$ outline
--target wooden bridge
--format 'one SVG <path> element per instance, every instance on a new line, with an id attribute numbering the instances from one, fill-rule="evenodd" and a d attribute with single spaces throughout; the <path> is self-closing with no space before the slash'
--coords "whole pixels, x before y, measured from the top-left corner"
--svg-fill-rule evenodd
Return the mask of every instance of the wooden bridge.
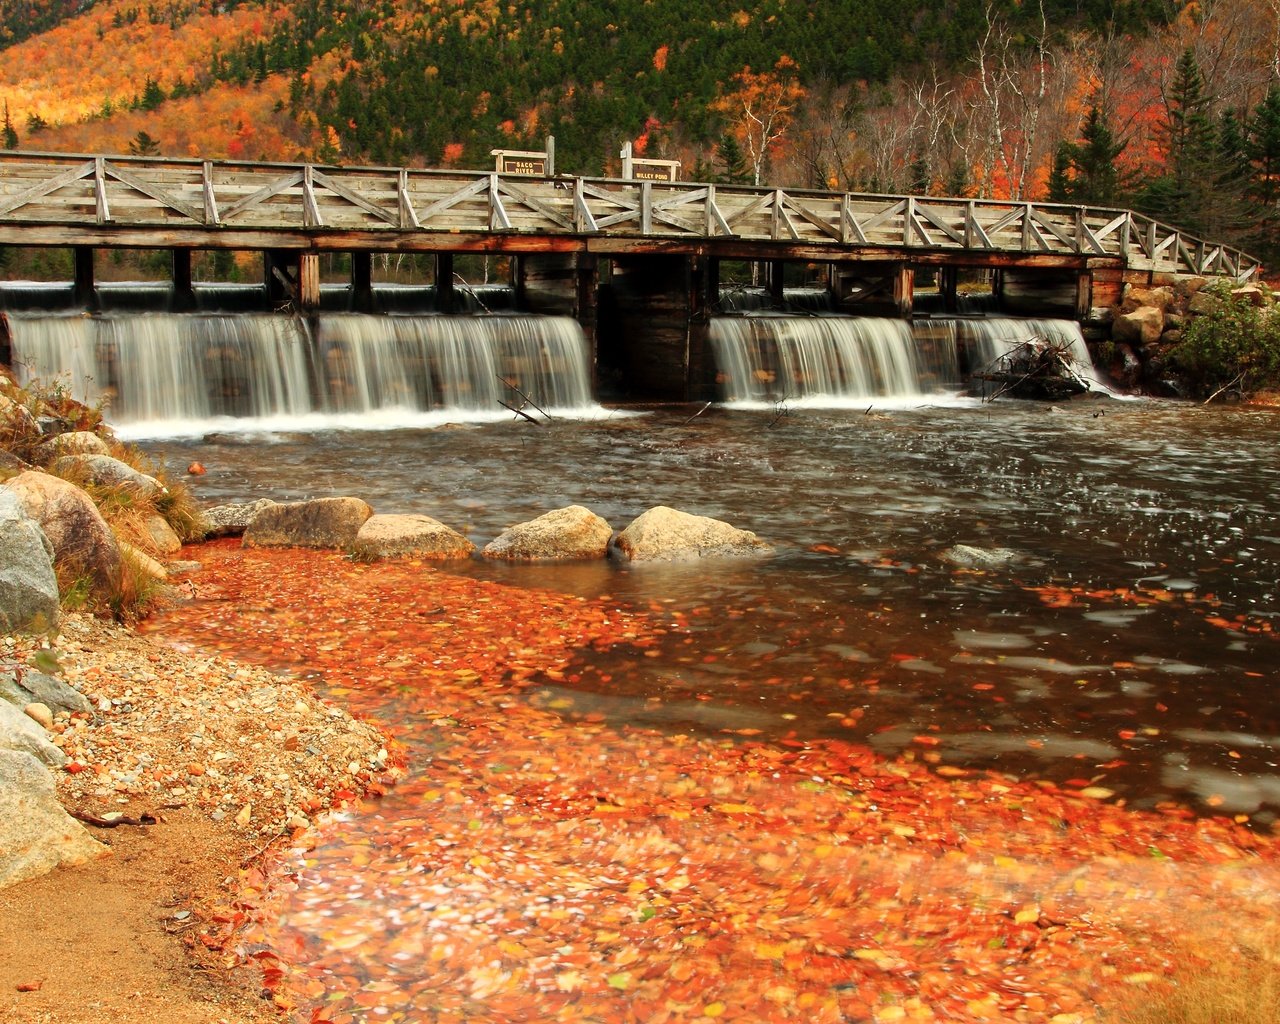
<path id="1" fill-rule="evenodd" d="M 594 342 L 602 261 L 607 261 L 612 304 L 622 326 L 658 338 L 659 361 L 679 360 L 686 392 L 696 393 L 704 346 L 690 335 L 718 307 L 721 260 L 760 263 L 779 303 L 787 264 L 824 265 L 835 306 L 849 312 L 911 316 L 917 271 L 935 278 L 947 308 L 954 308 L 958 275 L 968 269 L 989 271 L 1011 306 L 1086 319 L 1090 309 L 1118 303 L 1126 282 L 1147 284 L 1178 275 L 1220 276 L 1243 281 L 1261 273 L 1259 263 L 1240 250 L 1191 236 L 1131 211 L 1037 203 L 561 176 L 541 177 L 481 171 L 374 168 L 0 152 L 0 245 L 72 247 L 76 253 L 76 298 L 93 308 L 93 251 L 104 248 L 169 249 L 173 254 L 175 305 L 191 294 L 191 252 L 198 250 L 258 250 L 264 255 L 264 282 L 273 300 L 291 301 L 304 311 L 320 304 L 319 256 L 328 252 L 351 252 L 353 307 L 367 309 L 373 253 L 435 253 L 438 309 L 449 311 L 455 253 L 503 254 L 515 257 L 522 308 L 576 316 Z"/>
<path id="2" fill-rule="evenodd" d="M 907 259 L 923 264 L 963 263 L 975 266 L 1047 266 L 1116 265 L 1131 271 L 1249 278 L 1259 265 L 1240 251 L 1182 233 L 1131 211 L 1025 202 L 870 195 L 807 190 L 572 177 L 536 178 L 487 172 L 335 167 L 0 152 L 0 244 L 322 251 L 586 252 L 604 255 L 655 252 L 717 255 L 722 258 L 814 260 Z"/>

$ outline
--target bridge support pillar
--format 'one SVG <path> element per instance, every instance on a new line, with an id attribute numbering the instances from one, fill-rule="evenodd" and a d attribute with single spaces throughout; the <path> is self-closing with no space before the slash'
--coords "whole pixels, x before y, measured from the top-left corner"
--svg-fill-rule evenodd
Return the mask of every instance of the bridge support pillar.
<path id="1" fill-rule="evenodd" d="M 709 271 L 706 261 L 680 255 L 644 255 L 615 256 L 610 291 L 614 304 L 608 334 L 619 339 L 618 364 L 612 368 L 622 377 L 624 391 L 630 396 L 668 401 L 685 401 L 706 397 L 710 363 L 707 347 L 708 332 L 705 314 L 711 307 L 718 270 Z"/>
<path id="2" fill-rule="evenodd" d="M 192 251 L 188 249 L 175 249 L 171 250 L 172 286 L 171 307 L 174 312 L 192 312 L 196 307 L 192 276 Z"/>
<path id="3" fill-rule="evenodd" d="M 914 268 L 909 264 L 903 263 L 896 266 L 894 271 L 893 288 L 893 301 L 898 316 L 907 320 L 911 317 L 914 303 Z"/>
<path id="4" fill-rule="evenodd" d="M 319 254 L 289 250 L 265 250 L 263 254 L 264 260 L 264 281 L 269 302 L 274 308 L 293 302 L 301 311 L 310 312 L 320 308 L 320 279 Z"/>
<path id="5" fill-rule="evenodd" d="M 94 275 L 94 248 L 90 246 L 74 246 L 74 303 L 90 312 L 97 312 L 98 306 Z"/>
<path id="6" fill-rule="evenodd" d="M 435 304 L 437 312 L 444 314 L 451 314 L 457 311 L 456 303 L 454 257 L 452 253 L 437 253 L 435 257 Z"/>
<path id="7" fill-rule="evenodd" d="M 958 309 L 958 286 L 959 268 L 952 265 L 946 265 L 938 268 L 937 273 L 938 285 L 943 303 L 943 308 L 946 313 L 956 313 Z"/>
<path id="8" fill-rule="evenodd" d="M 352 251 L 350 255 L 351 267 L 351 306 L 353 311 L 361 313 L 372 313 L 374 308 L 372 288 L 372 253 L 365 251 Z"/>
<path id="9" fill-rule="evenodd" d="M 784 288 L 785 280 L 785 261 L 779 260 L 774 260 L 767 263 L 768 281 L 771 299 L 771 307 L 775 310 L 785 310 L 787 307 Z"/>

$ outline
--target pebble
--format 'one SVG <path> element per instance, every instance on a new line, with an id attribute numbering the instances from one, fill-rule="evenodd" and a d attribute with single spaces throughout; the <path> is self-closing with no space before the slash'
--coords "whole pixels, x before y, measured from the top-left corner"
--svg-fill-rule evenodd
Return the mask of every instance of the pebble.
<path id="1" fill-rule="evenodd" d="M 53 715 L 49 707 L 41 702 L 33 702 L 28 704 L 22 709 L 27 716 L 47 730 L 53 729 L 54 724 Z"/>
<path id="2" fill-rule="evenodd" d="M 65 616 L 55 646 L 64 681 L 86 693 L 98 712 L 45 722 L 56 727 L 53 737 L 69 759 L 64 772 L 57 773 L 62 801 L 96 813 L 95 801 L 135 804 L 138 811 L 152 811 L 169 802 L 205 807 L 213 820 L 224 820 L 253 839 L 271 838 L 285 828 L 307 827 L 316 815 L 398 771 L 387 768 L 386 739 L 373 727 L 322 701 L 300 679 L 197 652 L 180 652 L 119 626 L 71 612 Z M 2 637 L 5 647 L 19 647 L 18 654 L 35 652 L 34 639 Z"/>

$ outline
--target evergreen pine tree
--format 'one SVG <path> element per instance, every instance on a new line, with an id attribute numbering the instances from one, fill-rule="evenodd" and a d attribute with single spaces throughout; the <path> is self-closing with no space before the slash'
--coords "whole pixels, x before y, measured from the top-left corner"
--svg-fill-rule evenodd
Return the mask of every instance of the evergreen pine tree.
<path id="1" fill-rule="evenodd" d="M 1073 183 L 1070 176 L 1074 146 L 1066 141 L 1061 141 L 1056 148 L 1053 162 L 1047 184 L 1048 198 L 1051 203 L 1068 203 L 1072 201 Z"/>
<path id="2" fill-rule="evenodd" d="M 1167 119 L 1164 124 L 1166 147 L 1169 209 L 1160 212 L 1180 228 L 1194 232 L 1202 231 L 1213 189 L 1212 170 L 1216 146 L 1215 134 L 1209 115 L 1210 100 L 1203 77 L 1193 52 L 1187 48 L 1179 58 L 1167 99 Z"/>
<path id="3" fill-rule="evenodd" d="M 719 181 L 728 184 L 745 184 L 750 182 L 751 175 L 741 148 L 736 139 L 731 133 L 724 133 L 717 146 L 717 152 L 720 168 Z"/>
<path id="4" fill-rule="evenodd" d="M 1270 262 L 1280 255 L 1280 239 L 1276 236 L 1280 227 L 1280 86 L 1273 85 L 1248 120 L 1244 151 L 1251 167 L 1246 192 L 1251 207 L 1254 229 L 1249 240 L 1250 253 Z"/>
<path id="5" fill-rule="evenodd" d="M 1115 162 L 1127 144 L 1117 141 L 1101 111 L 1095 104 L 1090 108 L 1081 131 L 1082 143 L 1073 147 L 1072 158 L 1075 174 L 1071 196 L 1075 202 L 1086 205 L 1113 206 L 1118 203 L 1121 188 L 1120 173 Z"/>
<path id="6" fill-rule="evenodd" d="M 19 144 L 19 138 L 11 118 L 8 102 L 6 100 L 4 104 L 3 115 L 3 145 L 6 150 L 12 150 L 17 148 Z"/>

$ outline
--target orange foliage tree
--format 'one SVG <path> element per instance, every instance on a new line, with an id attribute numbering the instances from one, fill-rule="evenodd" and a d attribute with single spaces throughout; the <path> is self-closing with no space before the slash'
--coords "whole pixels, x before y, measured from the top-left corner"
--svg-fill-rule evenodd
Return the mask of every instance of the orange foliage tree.
<path id="1" fill-rule="evenodd" d="M 783 54 L 777 61 L 771 71 L 757 73 L 746 67 L 733 77 L 734 87 L 716 100 L 712 107 L 729 118 L 731 132 L 742 146 L 750 162 L 754 184 L 760 185 L 766 163 L 772 150 L 780 144 L 793 122 L 797 105 L 807 93 L 798 78 L 798 64 L 791 58 Z"/>

